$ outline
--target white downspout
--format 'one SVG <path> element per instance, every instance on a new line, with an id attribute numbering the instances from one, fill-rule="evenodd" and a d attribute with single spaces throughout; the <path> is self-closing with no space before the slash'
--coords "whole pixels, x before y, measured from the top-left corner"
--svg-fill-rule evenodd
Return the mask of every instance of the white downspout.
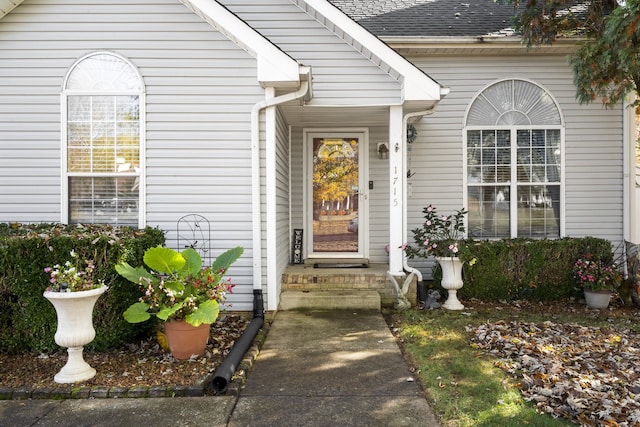
<path id="1" fill-rule="evenodd" d="M 623 113 L 623 240 L 631 241 L 631 227 L 630 223 L 631 203 L 631 161 L 636 158 L 632 154 L 632 146 L 635 147 L 632 135 L 634 133 L 631 128 L 631 115 L 630 111 L 635 111 L 629 102 L 623 102 Z M 635 175 L 633 181 L 635 184 Z"/>
<path id="2" fill-rule="evenodd" d="M 252 179 L 252 220 L 253 232 L 252 236 L 253 252 L 253 290 L 262 290 L 262 238 L 261 215 L 261 185 L 260 162 L 260 113 L 263 109 L 305 97 L 309 92 L 311 76 L 309 67 L 303 67 L 307 75 L 307 80 L 303 80 L 298 90 L 283 95 L 258 102 L 253 106 L 251 114 L 251 157 Z M 271 302 L 271 296 L 268 296 Z"/>

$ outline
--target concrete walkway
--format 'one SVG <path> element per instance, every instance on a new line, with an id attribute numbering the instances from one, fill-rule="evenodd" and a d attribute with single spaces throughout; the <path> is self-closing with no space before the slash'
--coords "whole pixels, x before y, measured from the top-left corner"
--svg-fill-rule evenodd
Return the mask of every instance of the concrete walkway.
<path id="1" fill-rule="evenodd" d="M 438 426 L 437 422 L 418 385 L 413 379 L 398 347 L 380 312 L 335 311 L 282 311 L 277 313 L 266 340 L 233 412 L 229 425 L 233 427 L 252 426 Z"/>
<path id="2" fill-rule="evenodd" d="M 336 311 L 282 311 L 277 313 L 266 340 L 240 396 L 166 398 L 53 400 L 26 400 L 0 401 L 0 426 L 227 426 L 236 427 L 287 426 L 438 426 L 437 422 L 417 383 L 413 381 L 399 349 L 379 312 Z"/>

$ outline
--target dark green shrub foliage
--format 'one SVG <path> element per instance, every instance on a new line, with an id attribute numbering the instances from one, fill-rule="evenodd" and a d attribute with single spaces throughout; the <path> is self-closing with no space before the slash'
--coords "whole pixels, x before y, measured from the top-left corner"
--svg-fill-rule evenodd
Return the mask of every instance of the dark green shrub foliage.
<path id="1" fill-rule="evenodd" d="M 11 224 L 0 224 L 0 351 L 11 353 L 36 352 L 49 352 L 59 348 L 53 339 L 57 325 L 55 309 L 42 295 L 48 285 L 49 275 L 43 271 L 45 267 L 63 263 L 68 260 L 72 249 L 79 253 L 81 259 L 93 259 L 96 266 L 96 279 L 103 279 L 109 290 L 101 296 L 95 306 L 93 319 L 97 337 L 86 349 L 104 350 L 117 347 L 124 343 L 149 332 L 153 325 L 132 325 L 125 321 L 122 314 L 130 304 L 139 298 L 140 292 L 136 285 L 119 276 L 113 267 L 121 260 L 134 264 L 141 264 L 144 251 L 148 248 L 164 243 L 164 231 L 152 228 L 138 230 L 125 227 L 115 228 L 103 225 L 73 226 L 50 224 L 27 225 Z"/>
<path id="2" fill-rule="evenodd" d="M 464 265 L 464 287 L 457 293 L 462 298 L 477 298 L 483 300 L 514 300 L 521 299 L 543 301 L 555 300 L 580 295 L 581 291 L 577 290 L 572 274 L 573 265 L 581 254 L 591 253 L 604 259 L 613 259 L 612 246 L 608 240 L 590 237 L 583 238 L 567 238 L 552 240 L 539 240 L 511 239 L 495 241 L 467 242 L 472 256 L 476 259 L 475 265 Z M 434 279 L 439 283 L 438 275 L 434 273 Z"/>

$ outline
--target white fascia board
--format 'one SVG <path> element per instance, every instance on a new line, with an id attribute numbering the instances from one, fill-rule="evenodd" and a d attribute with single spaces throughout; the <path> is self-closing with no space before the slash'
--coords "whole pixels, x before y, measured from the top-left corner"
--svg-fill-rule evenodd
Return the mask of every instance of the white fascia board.
<path id="1" fill-rule="evenodd" d="M 1 19 L 14 9 L 16 7 L 21 4 L 24 0 L 0 0 L 0 19 Z"/>
<path id="2" fill-rule="evenodd" d="M 258 80 L 263 87 L 299 87 L 300 81 L 298 63 L 242 20 L 215 0 L 180 0 L 183 4 L 252 56 L 257 59 Z"/>
<path id="3" fill-rule="evenodd" d="M 403 98 L 404 102 L 421 101 L 438 101 L 448 93 L 448 89 L 441 86 L 409 61 L 400 55 L 375 36 L 358 24 L 345 14 L 326 0 L 298 0 L 298 3 L 305 3 L 308 7 L 324 17 L 347 34 L 356 42 L 351 44 L 355 47 L 360 44 L 378 58 L 400 74 L 403 78 Z M 364 48 L 360 51 L 365 54 Z"/>

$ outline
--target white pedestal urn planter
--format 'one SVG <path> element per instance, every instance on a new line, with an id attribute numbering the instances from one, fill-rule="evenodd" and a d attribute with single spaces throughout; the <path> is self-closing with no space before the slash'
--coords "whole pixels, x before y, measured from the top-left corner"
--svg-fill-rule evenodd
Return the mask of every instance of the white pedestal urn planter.
<path id="1" fill-rule="evenodd" d="M 459 301 L 456 294 L 458 289 L 461 289 L 463 285 L 462 274 L 462 261 L 457 257 L 436 257 L 436 260 L 442 268 L 442 277 L 441 286 L 448 291 L 448 298 L 441 307 L 451 310 L 460 310 L 464 309 L 464 305 Z"/>
<path id="2" fill-rule="evenodd" d="M 84 291 L 70 292 L 54 292 L 48 291 L 43 294 L 53 305 L 56 311 L 58 324 L 54 338 L 56 343 L 62 347 L 68 347 L 68 360 L 64 367 L 54 376 L 54 381 L 58 383 L 74 383 L 89 380 L 95 376 L 96 370 L 83 360 L 83 347 L 95 338 L 95 332 L 92 320 L 93 307 L 99 298 L 109 287 L 103 286 L 99 288 Z"/>

